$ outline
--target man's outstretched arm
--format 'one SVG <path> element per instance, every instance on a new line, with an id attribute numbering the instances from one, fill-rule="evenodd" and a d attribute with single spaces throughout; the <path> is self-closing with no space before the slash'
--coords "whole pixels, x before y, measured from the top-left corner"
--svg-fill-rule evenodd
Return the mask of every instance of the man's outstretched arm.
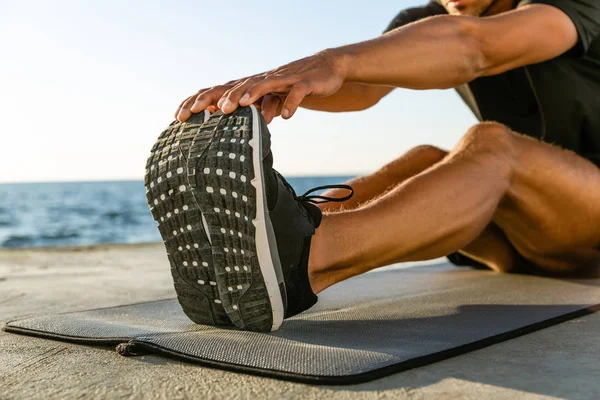
<path id="1" fill-rule="evenodd" d="M 369 108 L 377 103 L 395 87 L 366 84 L 355 82 L 345 82 L 339 90 L 330 96 L 322 97 L 306 96 L 301 103 L 300 107 L 318 111 L 339 112 L 359 111 Z M 194 95 L 184 100 L 175 112 L 175 117 L 181 121 L 185 121 L 192 114 L 207 109 L 212 112 L 216 112 L 218 100 L 231 89 L 253 77 L 249 77 L 210 88 L 200 90 Z M 286 95 L 269 94 L 264 96 L 254 103 L 261 111 L 267 123 L 271 122 L 275 117 L 280 115 Z"/>
<path id="2" fill-rule="evenodd" d="M 443 16 L 433 17 L 399 28 L 377 38 L 364 42 L 327 50 L 283 66 L 271 71 L 239 81 L 225 91 L 207 91 L 191 97 L 182 104 L 178 119 L 187 119 L 189 112 L 198 112 L 212 105 L 217 105 L 226 113 L 230 113 L 239 105 L 248 105 L 276 92 L 284 101 L 281 114 L 284 118 L 290 118 L 303 101 L 308 106 L 312 98 L 328 98 L 347 88 L 350 83 L 421 89 L 451 88 L 470 81 L 480 76 L 491 75 L 521 66 L 540 62 L 557 57 L 577 44 L 577 32 L 571 19 L 559 9 L 545 5 L 530 5 L 491 17 Z M 268 103 L 266 108 L 274 107 Z"/>

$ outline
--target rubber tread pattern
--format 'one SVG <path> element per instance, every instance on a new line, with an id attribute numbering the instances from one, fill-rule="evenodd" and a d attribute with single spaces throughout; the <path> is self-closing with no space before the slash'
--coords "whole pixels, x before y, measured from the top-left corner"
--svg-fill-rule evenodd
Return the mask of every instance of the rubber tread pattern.
<path id="1" fill-rule="evenodd" d="M 227 115 L 217 112 L 203 125 L 197 133 L 190 148 L 187 170 L 191 191 L 205 219 L 212 243 L 212 260 L 210 264 L 222 305 L 233 324 L 239 328 L 255 331 L 270 331 L 272 324 L 272 312 L 268 294 L 257 258 L 255 238 L 255 227 L 252 222 L 256 217 L 256 189 L 252 183 L 255 177 L 253 162 L 253 150 L 250 143 L 253 137 L 252 126 L 252 110 L 248 107 L 236 109 L 233 114 Z M 188 268 L 185 273 L 192 280 L 203 273 L 201 268 Z"/>
<path id="2" fill-rule="evenodd" d="M 204 122 L 205 117 L 204 113 L 193 115 L 186 123 L 174 122 L 161 134 L 153 146 L 147 162 L 144 182 L 149 206 L 165 245 L 177 296 L 185 314 L 195 323 L 222 326 L 228 326 L 232 324 L 222 305 L 215 302 L 219 297 L 217 287 L 209 283 L 216 280 L 213 271 L 206 266 L 213 264 L 211 248 L 202 224 L 200 211 L 190 190 L 187 175 L 187 153 L 194 137 Z M 206 283 L 201 286 L 200 281 Z"/>

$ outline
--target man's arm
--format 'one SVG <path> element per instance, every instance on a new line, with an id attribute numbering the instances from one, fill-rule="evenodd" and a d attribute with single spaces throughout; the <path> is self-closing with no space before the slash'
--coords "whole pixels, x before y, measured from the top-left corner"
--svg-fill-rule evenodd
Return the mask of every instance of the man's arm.
<path id="1" fill-rule="evenodd" d="M 223 92 L 204 92 L 192 97 L 181 105 L 184 120 L 190 112 L 199 112 L 215 102 L 226 114 L 234 111 L 238 104 L 244 106 L 255 103 L 264 96 L 276 93 L 285 99 L 281 113 L 284 118 L 290 118 L 301 104 L 309 108 L 339 110 L 347 105 L 340 99 L 349 99 L 354 92 L 365 89 L 348 83 L 383 86 L 376 89 L 372 86 L 368 90 L 371 99 L 363 105 L 374 104 L 389 91 L 389 87 L 400 87 L 418 89 L 434 89 L 451 88 L 471 81 L 480 76 L 491 75 L 521 66 L 540 62 L 557 57 L 577 44 L 578 35 L 573 21 L 558 8 L 540 4 L 533 4 L 508 12 L 485 18 L 443 15 L 429 18 L 401 27 L 369 41 L 327 50 L 242 81 Z M 221 100 L 214 100 L 217 94 Z"/>
<path id="2" fill-rule="evenodd" d="M 577 43 L 577 32 L 571 18 L 556 8 L 545 5 L 530 5 L 491 17 L 445 16 L 433 17 L 392 31 L 376 39 L 336 49 L 340 57 L 345 57 L 348 67 L 346 81 L 389 85 L 417 89 L 438 89 L 455 87 L 485 75 L 493 75 L 521 66 L 537 63 L 554 58 L 569 50 Z"/>
<path id="3" fill-rule="evenodd" d="M 374 105 L 386 95 L 394 89 L 394 87 L 378 85 L 373 85 L 356 82 L 347 82 L 334 94 L 327 97 L 307 97 L 301 102 L 300 107 L 320 111 L 337 112 L 358 111 L 366 109 Z"/>

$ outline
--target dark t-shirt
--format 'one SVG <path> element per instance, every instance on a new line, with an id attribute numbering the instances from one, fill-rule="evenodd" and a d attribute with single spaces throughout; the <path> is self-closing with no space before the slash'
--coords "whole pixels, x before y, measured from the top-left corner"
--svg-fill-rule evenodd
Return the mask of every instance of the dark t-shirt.
<path id="1" fill-rule="evenodd" d="M 540 63 L 514 69 L 497 75 L 477 78 L 466 85 L 455 88 L 461 97 L 479 119 L 498 121 L 523 134 L 529 135 L 574 151 L 600 166 L 600 0 L 522 0 L 518 6 L 537 3 L 550 5 L 558 8 L 571 18 L 578 32 L 578 42 L 575 47 L 559 57 Z M 446 10 L 438 3 L 432 1 L 425 6 L 407 9 L 399 13 L 388 26 L 387 31 L 430 16 L 446 14 Z"/>

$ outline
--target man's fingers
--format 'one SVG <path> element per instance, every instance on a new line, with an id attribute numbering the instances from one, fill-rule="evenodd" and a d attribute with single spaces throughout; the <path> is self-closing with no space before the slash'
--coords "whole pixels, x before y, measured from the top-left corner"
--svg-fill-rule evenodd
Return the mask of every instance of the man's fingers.
<path id="1" fill-rule="evenodd" d="M 268 124 L 277 116 L 278 112 L 278 108 L 282 102 L 279 96 L 273 95 L 268 95 L 263 98 L 261 106 L 261 112 L 267 124 Z"/>
<path id="2" fill-rule="evenodd" d="M 187 98 L 182 102 L 181 102 L 176 111 L 174 115 L 174 118 L 178 119 L 178 115 L 184 104 L 185 103 L 191 98 L 197 96 L 195 95 Z"/>
<path id="3" fill-rule="evenodd" d="M 210 89 L 203 91 L 196 96 L 194 103 L 190 107 L 190 112 L 197 113 L 203 110 L 212 105 L 216 105 L 216 101 L 223 95 L 228 88 L 228 85 L 219 85 Z"/>
<path id="4" fill-rule="evenodd" d="M 247 88 L 251 86 L 262 79 L 261 77 L 250 77 L 224 93 L 218 103 L 219 108 L 226 114 L 233 112 L 237 108 L 240 99 L 242 95 L 246 92 Z"/>
<path id="5" fill-rule="evenodd" d="M 305 81 L 301 81 L 294 84 L 291 89 L 287 96 L 282 109 L 281 114 L 284 119 L 288 119 L 292 117 L 296 111 L 302 101 L 306 96 L 310 94 L 310 85 Z"/>
<path id="6" fill-rule="evenodd" d="M 249 87 L 243 95 L 238 99 L 240 106 L 245 106 L 253 103 L 265 95 L 276 92 L 287 93 L 291 87 L 299 79 L 294 76 L 271 75 Z"/>
<path id="7" fill-rule="evenodd" d="M 195 100 L 196 96 L 191 96 L 183 102 L 180 107 L 177 114 L 176 119 L 181 122 L 183 122 L 187 120 L 192 114 L 191 110 L 190 109 Z"/>

